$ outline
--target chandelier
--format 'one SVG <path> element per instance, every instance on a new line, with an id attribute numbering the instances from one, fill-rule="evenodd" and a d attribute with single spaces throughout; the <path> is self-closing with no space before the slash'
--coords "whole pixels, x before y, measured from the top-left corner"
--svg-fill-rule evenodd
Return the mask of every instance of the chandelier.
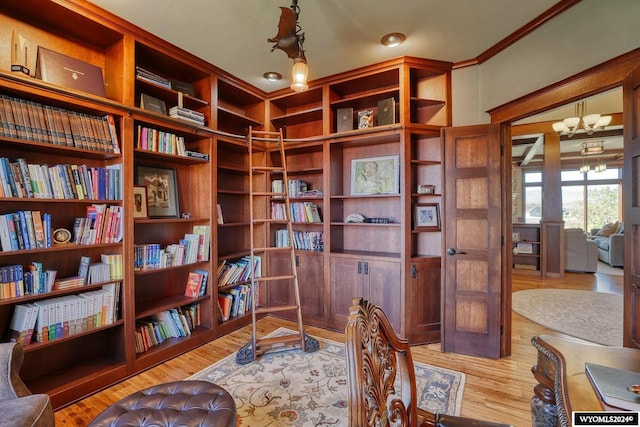
<path id="1" fill-rule="evenodd" d="M 597 156 L 597 163 L 594 167 L 594 172 L 598 173 L 606 171 L 606 164 L 601 161 L 601 156 L 604 152 L 604 141 L 591 141 L 589 142 L 585 142 L 581 144 L 582 165 L 579 169 L 580 173 L 588 173 L 591 169 L 589 162 L 590 156 Z"/>
<path id="2" fill-rule="evenodd" d="M 300 10 L 297 4 L 297 0 L 293 0 L 293 3 L 290 8 L 280 7 L 281 11 L 278 27 L 278 34 L 273 38 L 268 39 L 268 42 L 275 43 L 271 50 L 279 49 L 284 51 L 289 58 L 293 59 L 292 76 L 291 89 L 297 92 L 302 92 L 308 89 L 307 81 L 308 73 L 308 68 L 303 46 L 305 36 L 298 22 Z"/>
<path id="3" fill-rule="evenodd" d="M 612 118 L 610 115 L 606 116 L 602 116 L 599 114 L 593 114 L 585 115 L 586 111 L 586 101 L 581 101 L 575 105 L 575 116 L 573 117 L 566 118 L 562 121 L 553 123 L 553 129 L 561 135 L 566 135 L 571 138 L 580 128 L 580 124 L 582 123 L 582 127 L 587 134 L 591 135 L 596 131 L 603 130 L 610 122 Z"/>

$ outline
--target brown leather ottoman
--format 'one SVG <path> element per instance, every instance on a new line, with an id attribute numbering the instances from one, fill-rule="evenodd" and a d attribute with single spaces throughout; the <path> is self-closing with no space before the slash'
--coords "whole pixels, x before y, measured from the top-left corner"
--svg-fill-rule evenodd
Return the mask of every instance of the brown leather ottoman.
<path id="1" fill-rule="evenodd" d="M 89 427 L 126 426 L 151 426 L 158 427 L 191 426 L 235 427 L 237 415 L 235 403 L 230 394 L 218 385 L 204 381 L 178 381 L 158 385 L 142 390 L 124 398 L 110 406 L 101 413 L 90 423 Z"/>

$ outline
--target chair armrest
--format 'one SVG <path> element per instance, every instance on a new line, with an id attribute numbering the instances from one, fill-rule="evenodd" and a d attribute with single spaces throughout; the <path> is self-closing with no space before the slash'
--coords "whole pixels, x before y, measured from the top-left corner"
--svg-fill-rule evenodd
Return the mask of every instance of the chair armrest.
<path id="1" fill-rule="evenodd" d="M 624 247 L 624 234 L 611 234 L 609 237 L 610 251 L 616 251 L 618 250 L 623 251 Z"/>
<path id="2" fill-rule="evenodd" d="M 22 345 L 14 342 L 0 343 L 0 400 L 14 399 L 19 397 L 32 395 L 19 376 L 19 372 L 23 362 L 24 355 Z"/>

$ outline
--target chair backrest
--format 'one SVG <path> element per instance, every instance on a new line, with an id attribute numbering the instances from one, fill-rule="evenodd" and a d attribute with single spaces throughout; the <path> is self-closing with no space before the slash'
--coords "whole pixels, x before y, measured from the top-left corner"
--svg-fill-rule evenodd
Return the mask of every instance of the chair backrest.
<path id="1" fill-rule="evenodd" d="M 416 381 L 412 358 L 408 341 L 400 338 L 395 334 L 385 314 L 381 308 L 361 298 L 354 298 L 345 331 L 348 386 L 349 390 L 349 426 L 353 427 L 394 425 L 411 426 L 417 425 Z"/>

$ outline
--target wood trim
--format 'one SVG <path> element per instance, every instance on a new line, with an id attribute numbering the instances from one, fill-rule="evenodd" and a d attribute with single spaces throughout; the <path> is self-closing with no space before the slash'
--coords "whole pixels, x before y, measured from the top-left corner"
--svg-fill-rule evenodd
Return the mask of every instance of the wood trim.
<path id="1" fill-rule="evenodd" d="M 574 6 L 583 0 L 562 0 L 535 18 L 494 45 L 479 55 L 475 58 L 455 63 L 452 69 L 456 69 L 482 64 L 511 46 L 534 31 L 547 22 Z"/>
<path id="2" fill-rule="evenodd" d="M 487 111 L 491 116 L 491 123 L 510 122 L 518 120 L 558 107 L 621 85 L 623 80 L 637 65 L 640 61 L 640 47 L 560 81 Z"/>

